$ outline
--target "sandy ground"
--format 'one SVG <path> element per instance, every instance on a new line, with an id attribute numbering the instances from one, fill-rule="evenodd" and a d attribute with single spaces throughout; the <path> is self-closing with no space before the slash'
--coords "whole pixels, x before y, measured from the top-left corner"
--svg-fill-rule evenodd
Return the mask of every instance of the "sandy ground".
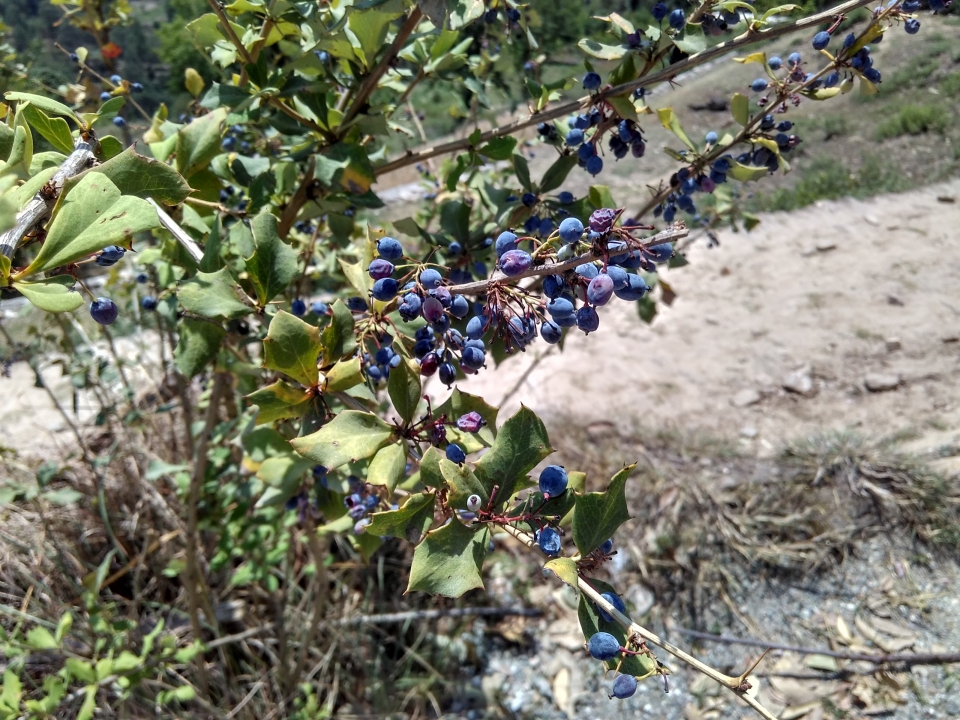
<path id="1" fill-rule="evenodd" d="M 920 434 L 941 445 L 951 429 L 960 433 L 960 235 L 960 204 L 937 199 L 960 197 L 960 180 L 914 192 L 862 201 L 823 202 L 796 213 L 768 215 L 753 233 L 720 233 L 721 245 L 710 249 L 700 240 L 689 250 L 690 265 L 662 273 L 679 297 L 648 326 L 637 320 L 632 307 L 615 300 L 601 311 L 601 329 L 589 336 L 571 332 L 562 353 L 537 344 L 525 354 L 462 384 L 462 389 L 496 399 L 519 383 L 503 411 L 510 412 L 523 403 L 544 416 L 548 423 L 612 423 L 623 428 L 680 427 L 742 438 L 764 452 L 784 440 L 821 428 L 860 428 L 868 434 Z"/>

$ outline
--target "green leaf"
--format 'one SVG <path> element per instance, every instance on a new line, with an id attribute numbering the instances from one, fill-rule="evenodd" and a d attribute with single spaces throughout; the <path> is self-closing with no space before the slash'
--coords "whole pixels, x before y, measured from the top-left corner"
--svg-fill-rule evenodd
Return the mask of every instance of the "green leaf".
<path id="1" fill-rule="evenodd" d="M 109 178 L 97 173 L 87 175 L 67 194 L 53 220 L 46 239 L 36 257 L 23 276 L 75 262 L 109 245 L 121 245 L 129 250 L 134 235 L 160 226 L 156 211 L 144 200 L 130 196 L 124 196 Z"/>
<path id="2" fill-rule="evenodd" d="M 629 49 L 624 45 L 616 46 L 606 45 L 587 38 L 580 40 L 578 45 L 582 51 L 591 56 L 603 60 L 618 60 L 628 53 Z"/>
<path id="3" fill-rule="evenodd" d="M 221 151 L 221 127 L 227 115 L 226 109 L 220 108 L 195 120 L 178 131 L 176 143 L 176 159 L 177 169 L 183 177 L 187 178 L 206 167 Z"/>
<path id="4" fill-rule="evenodd" d="M 14 137 L 12 146 L 6 161 L 6 167 L 0 166 L 0 176 L 8 175 L 16 173 L 26 177 L 33 157 L 33 137 L 30 129 L 22 115 L 18 115 L 14 132 Z"/>
<path id="5" fill-rule="evenodd" d="M 57 649 L 58 645 L 52 633 L 44 627 L 37 626 L 31 629 L 26 636 L 26 642 L 29 647 L 38 650 L 52 650 Z"/>
<path id="6" fill-rule="evenodd" d="M 437 447 L 430 447 L 424 454 L 421 460 L 419 476 L 422 483 L 427 487 L 440 488 L 445 485 L 445 480 L 442 475 L 440 469 L 440 461 L 445 457 Z"/>
<path id="7" fill-rule="evenodd" d="M 96 683 L 85 686 L 84 693 L 84 700 L 76 716 L 76 720 L 92 720 L 96 706 L 96 697 L 99 687 Z"/>
<path id="8" fill-rule="evenodd" d="M 28 102 L 40 109 L 49 115 L 68 117 L 79 125 L 79 121 L 74 111 L 64 104 L 55 100 L 42 96 L 33 94 L 18 92 L 6 92 L 4 96 L 8 101 L 13 101 Z"/>
<path id="9" fill-rule="evenodd" d="M 498 409 L 490 405 L 481 397 L 462 392 L 456 387 L 446 401 L 434 409 L 435 416 L 446 415 L 447 421 L 452 424 L 447 426 L 447 439 L 462 446 L 467 453 L 475 452 L 485 447 L 490 447 L 495 440 Z M 475 410 L 483 419 L 485 423 L 478 432 L 474 433 L 461 432 L 454 424 L 458 418 Z"/>
<path id="10" fill-rule="evenodd" d="M 839 87 L 832 87 L 830 88 L 820 88 L 811 92 L 806 93 L 807 96 L 817 100 L 825 100 L 833 97 L 839 94 L 841 91 Z"/>
<path id="11" fill-rule="evenodd" d="M 91 663 L 77 658 L 67 658 L 65 662 L 66 667 L 69 672 L 71 677 L 85 683 L 96 682 L 96 673 Z"/>
<path id="12" fill-rule="evenodd" d="M 318 385 L 319 377 L 318 362 L 322 349 L 318 328 L 284 311 L 279 311 L 270 322 L 267 337 L 263 340 L 264 352 L 264 367 L 280 372 L 309 387 Z"/>
<path id="13" fill-rule="evenodd" d="M 573 520 L 573 539 L 581 555 L 585 556 L 597 548 L 613 535 L 623 522 L 630 519 L 625 497 L 625 484 L 635 465 L 629 465 L 617 473 L 612 479 L 606 492 L 588 493 L 577 499 Z"/>
<path id="14" fill-rule="evenodd" d="M 517 139 L 510 136 L 507 136 L 494 139 L 477 149 L 478 154 L 494 160 L 506 160 L 511 157 L 517 144 Z"/>
<path id="15" fill-rule="evenodd" d="M 366 527 L 366 532 L 378 536 L 402 538 L 417 544 L 432 524 L 434 515 L 435 495 L 429 491 L 410 496 L 404 504 L 397 510 L 378 513 L 370 515 L 371 523 Z"/>
<path id="16" fill-rule="evenodd" d="M 608 186 L 603 186 L 599 185 L 590 187 L 588 193 L 588 198 L 591 204 L 596 208 L 615 208 L 616 205 Z"/>
<path id="17" fill-rule="evenodd" d="M 749 122 L 749 98 L 743 94 L 735 93 L 730 101 L 731 112 L 735 121 L 742 126 L 746 126 Z"/>
<path id="18" fill-rule="evenodd" d="M 28 123 L 43 137 L 47 140 L 58 150 L 67 155 L 73 152 L 74 142 L 68 123 L 61 117 L 50 117 L 37 107 L 31 104 L 21 106 L 19 112 L 23 113 Z"/>
<path id="19" fill-rule="evenodd" d="M 283 291 L 297 275 L 297 252 L 281 240 L 278 231 L 278 218 L 267 212 L 262 212 L 252 220 L 252 230 L 255 252 L 245 260 L 247 269 L 261 308 Z"/>
<path id="20" fill-rule="evenodd" d="M 326 383 L 324 387 L 324 392 L 341 392 L 356 386 L 364 382 L 364 379 L 361 368 L 361 362 L 359 357 L 355 357 L 349 360 L 342 360 L 335 364 L 326 374 Z"/>
<path id="21" fill-rule="evenodd" d="M 544 568 L 553 572 L 563 582 L 576 589 L 578 586 L 578 570 L 576 562 L 569 558 L 555 558 L 547 562 L 544 566 Z"/>
<path id="22" fill-rule="evenodd" d="M 246 396 L 248 402 L 259 407 L 256 424 L 260 425 L 283 419 L 301 416 L 309 403 L 310 397 L 305 390 L 293 386 L 281 380 L 277 381 Z"/>
<path id="23" fill-rule="evenodd" d="M 397 367 L 391 370 L 388 382 L 388 392 L 395 409 L 405 425 L 409 425 L 416 415 L 422 392 L 422 386 L 418 367 L 413 361 L 404 359 Z"/>
<path id="24" fill-rule="evenodd" d="M 79 292 L 73 290 L 76 281 L 70 276 L 55 276 L 36 282 L 13 282 L 14 287 L 35 306 L 47 312 L 68 312 L 76 309 L 83 304 L 83 299 Z"/>
<path id="25" fill-rule="evenodd" d="M 189 185 L 178 172 L 171 167 L 154 159 L 138 154 L 132 146 L 125 151 L 86 172 L 104 174 L 127 195 L 143 198 L 151 198 L 160 203 L 173 206 L 183 202 L 192 191 Z"/>
<path id="26" fill-rule="evenodd" d="M 453 508 L 466 509 L 466 501 L 470 496 L 475 494 L 481 497 L 481 505 L 485 506 L 489 498 L 489 492 L 480 481 L 466 463 L 459 465 L 443 457 L 439 463 L 441 473 L 448 486 L 448 504 Z"/>
<path id="27" fill-rule="evenodd" d="M 768 175 L 770 171 L 764 166 L 757 167 L 740 165 L 741 163 L 733 162 L 727 174 L 737 180 L 744 182 L 758 180 Z"/>
<path id="28" fill-rule="evenodd" d="M 235 283 L 226 267 L 214 273 L 198 272 L 195 277 L 183 284 L 178 293 L 179 300 L 185 309 L 200 316 L 208 318 L 235 318 L 250 313 L 252 309 L 239 300 L 235 287 Z"/>
<path id="29" fill-rule="evenodd" d="M 17 674 L 10 669 L 6 669 L 3 674 L 2 683 L 2 688 L 0 688 L 0 707 L 8 712 L 10 717 L 14 717 L 20 715 L 20 706 L 22 691 L 22 685 Z"/>
<path id="30" fill-rule="evenodd" d="M 578 609 L 578 616 L 584 638 L 587 639 L 597 632 L 608 632 L 618 639 L 622 647 L 626 647 L 628 639 L 625 631 L 617 622 L 608 622 L 600 616 L 595 606 L 585 594 L 581 594 Z M 636 656 L 622 656 L 622 663 L 619 669 L 620 673 L 644 677 L 656 671 L 656 662 L 650 657 L 644 654 Z M 616 593 L 615 588 L 604 582 L 591 578 L 588 583 L 601 593 Z M 616 658 L 605 663 L 608 668 L 616 667 L 621 658 Z"/>
<path id="31" fill-rule="evenodd" d="M 372 279 L 360 263 L 350 263 L 342 258 L 338 258 L 338 262 L 343 273 L 350 285 L 360 297 L 367 297 L 369 291 L 372 286 Z"/>
<path id="32" fill-rule="evenodd" d="M 324 367 L 331 365 L 339 360 L 344 356 L 352 352 L 356 345 L 354 334 L 354 322 L 352 314 L 343 302 L 337 299 L 331 307 L 332 315 L 330 323 L 325 327 L 320 336 L 324 357 L 323 362 Z"/>
<path id="33" fill-rule="evenodd" d="M 636 121 L 638 121 L 638 116 L 633 102 L 629 96 L 625 95 L 620 95 L 607 98 L 607 102 L 613 107 L 621 118 Z"/>
<path id="34" fill-rule="evenodd" d="M 691 150 L 696 149 L 682 128 L 678 118 L 672 108 L 662 108 L 657 110 L 657 114 L 663 126 L 672 132 Z"/>
<path id="35" fill-rule="evenodd" d="M 294 449 L 301 455 L 332 470 L 349 462 L 371 457 L 390 440 L 394 431 L 389 425 L 372 413 L 352 410 L 345 410 L 317 432 L 291 440 Z"/>
<path id="36" fill-rule="evenodd" d="M 123 145 L 115 136 L 107 135 L 100 138 L 100 157 L 104 160 L 109 160 L 117 156 L 123 152 Z"/>
<path id="37" fill-rule="evenodd" d="M 386 46 L 386 39 L 390 24 L 394 20 L 402 15 L 402 11 L 396 10 L 398 3 L 384 3 L 389 9 L 380 8 L 351 13 L 348 19 L 347 28 L 351 43 L 363 60 L 367 69 L 373 67 L 378 52 Z"/>
<path id="38" fill-rule="evenodd" d="M 488 528 L 474 529 L 468 528 L 456 519 L 451 519 L 448 524 L 428 534 L 414 552 L 407 592 L 418 591 L 455 598 L 472 589 L 483 587 L 481 569 L 489 540 Z"/>
<path id="39" fill-rule="evenodd" d="M 512 162 L 515 174 L 522 187 L 529 192 L 532 188 L 529 167 L 526 159 L 518 153 L 512 154 Z"/>
<path id="40" fill-rule="evenodd" d="M 178 326 L 178 342 L 174 352 L 174 356 L 177 369 L 187 378 L 191 378 L 199 374 L 204 367 L 215 358 L 226 334 L 225 330 L 218 324 L 194 318 L 185 317 Z"/>
<path id="41" fill-rule="evenodd" d="M 549 192 L 561 186 L 572 169 L 577 166 L 578 160 L 576 154 L 570 154 L 559 157 L 545 172 L 540 184 L 540 192 L 544 193 Z"/>
<path id="42" fill-rule="evenodd" d="M 480 17 L 484 9 L 484 0 L 455 0 L 450 12 L 449 21 L 450 28 L 455 30 L 464 27 Z"/>
<path id="43" fill-rule="evenodd" d="M 392 443 L 380 449 L 371 461 L 367 473 L 367 483 L 374 485 L 385 485 L 391 493 L 405 473 L 407 456 L 406 444 L 402 441 L 398 443 Z"/>
<path id="44" fill-rule="evenodd" d="M 801 6 L 793 4 L 783 4 L 785 5 L 776 6 L 764 12 L 760 19 L 761 22 L 768 20 L 769 18 L 779 14 L 791 12 L 800 8 Z"/>
<path id="45" fill-rule="evenodd" d="M 492 447 L 476 464 L 475 473 L 488 495 L 494 485 L 499 485 L 500 489 L 497 496 L 497 505 L 504 506 L 512 495 L 517 482 L 552 452 L 546 430 L 542 422 L 533 411 L 526 407 L 522 408 L 506 422 L 500 430 Z"/>
<path id="46" fill-rule="evenodd" d="M 687 25 L 682 38 L 678 40 L 676 37 L 672 38 L 673 44 L 683 52 L 689 54 L 694 54 L 703 51 L 707 46 L 707 37 L 701 32 L 697 32 L 692 29 L 696 26 L 691 25 Z"/>

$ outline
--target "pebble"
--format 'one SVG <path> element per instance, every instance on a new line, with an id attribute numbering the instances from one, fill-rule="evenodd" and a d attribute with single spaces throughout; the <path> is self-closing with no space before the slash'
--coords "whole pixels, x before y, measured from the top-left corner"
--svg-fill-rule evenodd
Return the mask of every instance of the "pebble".
<path id="1" fill-rule="evenodd" d="M 806 396 L 811 396 L 814 392 L 814 385 L 810 367 L 803 367 L 787 375 L 784 379 L 782 383 L 783 388 L 790 392 Z"/>
<path id="2" fill-rule="evenodd" d="M 885 345 L 887 352 L 894 352 L 902 348 L 902 344 L 900 339 L 895 337 L 885 338 Z"/>
<path id="3" fill-rule="evenodd" d="M 735 395 L 732 400 L 733 405 L 737 407 L 747 407 L 759 403 L 762 398 L 759 392 L 755 389 L 744 389 Z"/>
<path id="4" fill-rule="evenodd" d="M 900 385 L 901 381 L 900 377 L 896 375 L 873 373 L 869 373 L 864 380 L 864 384 L 869 392 L 882 392 L 896 389 Z"/>

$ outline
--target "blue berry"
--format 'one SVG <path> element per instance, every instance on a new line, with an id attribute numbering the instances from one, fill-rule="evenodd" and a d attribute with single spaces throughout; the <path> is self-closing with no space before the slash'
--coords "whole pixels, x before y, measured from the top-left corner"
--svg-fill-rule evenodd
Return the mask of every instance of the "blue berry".
<path id="1" fill-rule="evenodd" d="M 223 139 L 221 143 L 221 148 L 226 151 L 229 152 L 234 150 L 236 146 L 237 142 L 236 138 L 232 136 L 228 136 Z"/>
<path id="2" fill-rule="evenodd" d="M 566 243 L 573 243 L 579 240 L 582 236 L 584 229 L 583 223 L 577 217 L 568 217 L 561 222 L 559 228 L 559 234 L 562 241 Z"/>
<path id="3" fill-rule="evenodd" d="M 463 248 L 461 243 L 457 241 L 452 241 L 448 246 L 448 252 L 452 255 L 458 255 L 462 252 Z"/>
<path id="4" fill-rule="evenodd" d="M 604 542 L 600 547 L 600 551 L 605 555 L 609 555 L 613 551 L 614 543 L 612 538 Z"/>
<path id="5" fill-rule="evenodd" d="M 586 280 L 591 280 L 599 274 L 598 268 L 592 263 L 585 263 L 577 266 L 575 269 L 575 273 Z"/>
<path id="6" fill-rule="evenodd" d="M 867 67 L 863 72 L 864 77 L 871 82 L 876 83 L 881 82 L 881 75 L 880 71 L 872 67 Z"/>
<path id="7" fill-rule="evenodd" d="M 100 94 L 100 98 L 101 102 L 105 102 L 111 99 L 112 97 L 111 93 L 106 91 L 105 91 Z"/>
<path id="8" fill-rule="evenodd" d="M 442 276 L 436 269 L 428 268 L 420 272 L 419 281 L 422 286 L 427 289 L 434 289 L 438 287 L 442 281 Z"/>
<path id="9" fill-rule="evenodd" d="M 621 598 L 614 593 L 608 592 L 604 592 L 601 596 L 617 609 L 621 613 L 626 614 L 626 607 Z M 601 617 L 608 622 L 614 622 L 614 618 L 602 608 L 598 607 L 598 611 Z"/>
<path id="10" fill-rule="evenodd" d="M 512 22 L 517 22 L 520 20 L 521 14 L 519 10 L 515 8 L 508 8 L 506 11 L 507 18 Z"/>
<path id="11" fill-rule="evenodd" d="M 599 326 L 599 316 L 596 310 L 592 307 L 581 307 L 576 314 L 576 320 L 578 328 L 586 334 L 596 331 Z"/>
<path id="12" fill-rule="evenodd" d="M 568 483 L 568 477 L 567 473 L 563 467 L 556 465 L 549 465 L 540 473 L 539 480 L 539 489 L 545 496 L 556 497 L 560 496 L 566 491 Z"/>
<path id="13" fill-rule="evenodd" d="M 351 297 L 347 299 L 346 304 L 349 310 L 353 312 L 363 312 L 367 310 L 368 306 L 365 300 L 360 297 Z"/>
<path id="14" fill-rule="evenodd" d="M 675 9 L 670 13 L 668 22 L 671 27 L 678 30 L 685 26 L 686 22 L 685 14 L 682 9 Z"/>
<path id="15" fill-rule="evenodd" d="M 768 85 L 768 81 L 764 78 L 758 78 L 751 83 L 751 89 L 755 92 L 761 92 L 767 89 Z"/>
<path id="16" fill-rule="evenodd" d="M 588 173 L 595 176 L 601 172 L 603 168 L 603 159 L 597 155 L 593 155 L 586 163 L 586 169 Z"/>
<path id="17" fill-rule="evenodd" d="M 505 275 L 512 277 L 519 275 L 526 271 L 532 263 L 532 258 L 529 253 L 521 250 L 509 250 L 500 257 L 500 266 Z"/>
<path id="18" fill-rule="evenodd" d="M 590 655 L 596 659 L 604 661 L 613 659 L 620 653 L 620 645 L 618 640 L 611 634 L 604 632 L 597 632 L 589 638 L 588 647 Z"/>
<path id="19" fill-rule="evenodd" d="M 395 239 L 391 237 L 384 237 L 379 240 L 377 244 L 377 250 L 380 257 L 389 261 L 395 261 L 403 257 L 403 250 L 401 244 Z"/>
<path id="20" fill-rule="evenodd" d="M 121 128 L 125 126 L 127 121 L 122 117 L 118 116 L 113 119 L 113 123 L 116 127 Z"/>
<path id="21" fill-rule="evenodd" d="M 825 31 L 821 31 L 815 35 L 812 41 L 812 45 L 815 50 L 823 50 L 828 47 L 831 37 L 829 33 Z"/>
<path id="22" fill-rule="evenodd" d="M 574 202 L 574 198 L 573 194 L 568 191 L 561 191 L 557 197 L 558 202 L 563 205 L 567 205 Z"/>
<path id="23" fill-rule="evenodd" d="M 577 153 L 579 160 L 586 162 L 591 158 L 597 154 L 595 145 L 589 142 L 581 145 L 578 149 Z"/>
<path id="24" fill-rule="evenodd" d="M 465 347 L 462 353 L 461 361 L 464 366 L 472 370 L 479 370 L 485 364 L 485 354 L 483 350 L 475 347 Z"/>
<path id="25" fill-rule="evenodd" d="M 305 302 L 301 299 L 297 298 L 292 301 L 291 306 L 291 310 L 292 314 L 298 317 L 302 317 L 306 312 L 306 306 Z"/>
<path id="26" fill-rule="evenodd" d="M 545 238 L 551 234 L 553 229 L 553 221 L 548 218 L 543 218 L 539 224 L 538 233 L 540 236 Z"/>
<path id="27" fill-rule="evenodd" d="M 522 195 L 521 200 L 522 204 L 527 207 L 533 207 L 537 201 L 537 196 L 533 193 L 527 192 Z"/>
<path id="28" fill-rule="evenodd" d="M 552 321 L 544 321 L 541 326 L 540 331 L 541 336 L 548 344 L 555 344 L 559 343 L 562 337 L 562 331 L 560 325 Z"/>
<path id="29" fill-rule="evenodd" d="M 97 257 L 95 262 L 98 266 L 105 267 L 110 267 L 122 259 L 125 253 L 125 249 L 119 246 L 114 245 L 105 247 Z"/>
<path id="30" fill-rule="evenodd" d="M 393 278 L 388 277 L 379 279 L 374 283 L 370 294 L 376 299 L 380 301 L 387 301 L 392 300 L 396 296 L 399 289 L 399 284 L 397 280 Z"/>
<path id="31" fill-rule="evenodd" d="M 457 295 L 452 300 L 450 310 L 453 316 L 459 319 L 466 317 L 470 310 L 469 302 L 463 295 Z"/>
<path id="32" fill-rule="evenodd" d="M 141 306 L 144 310 L 151 311 L 155 310 L 157 306 L 158 302 L 156 298 L 152 296 L 144 296 L 141 300 Z"/>
<path id="33" fill-rule="evenodd" d="M 517 237 L 514 233 L 507 231 L 503 231 L 498 237 L 495 244 L 495 250 L 498 258 L 503 256 L 506 252 L 517 249 Z"/>
<path id="34" fill-rule="evenodd" d="M 79 62 L 79 57 L 77 53 L 71 53 L 70 56 L 71 61 L 77 63 L 75 62 Z"/>
<path id="35" fill-rule="evenodd" d="M 711 131 L 706 134 L 705 139 L 706 143 L 712 145 L 717 143 L 719 138 L 717 132 Z"/>
<path id="36" fill-rule="evenodd" d="M 607 303 L 613 295 L 614 289 L 614 281 L 607 273 L 600 273 L 589 282 L 586 292 L 587 299 L 593 306 L 601 306 Z"/>
<path id="37" fill-rule="evenodd" d="M 547 527 L 536 534 L 537 542 L 543 552 L 550 556 L 557 556 L 561 548 L 561 539 L 559 533 L 551 527 Z"/>
<path id="38" fill-rule="evenodd" d="M 328 52 L 324 50 L 320 50 L 315 52 L 315 54 L 319 61 L 323 64 L 327 64 L 330 60 L 330 56 Z"/>
<path id="39" fill-rule="evenodd" d="M 89 311 L 93 320 L 99 324 L 104 325 L 110 325 L 118 318 L 118 307 L 111 299 L 103 297 L 98 297 L 90 304 Z"/>
<path id="40" fill-rule="evenodd" d="M 614 294 L 620 299 L 626 301 L 637 301 L 643 298 L 643 297 L 649 289 L 647 285 L 641 276 L 632 274 L 628 276 L 628 285 L 620 289 L 615 289 Z"/>
<path id="41" fill-rule="evenodd" d="M 621 267 L 614 265 L 607 265 L 606 273 L 613 282 L 614 290 L 627 287 L 629 282 L 629 274 Z"/>
<path id="42" fill-rule="evenodd" d="M 920 28 L 920 21 L 914 18 L 911 18 L 905 21 L 904 26 L 906 33 L 912 35 L 918 33 Z"/>
<path id="43" fill-rule="evenodd" d="M 144 284 L 149 282 L 149 277 L 147 273 L 141 271 L 136 277 L 136 282 L 140 284 Z"/>
<path id="44" fill-rule="evenodd" d="M 661 2 L 657 2 L 652 9 L 652 13 L 654 18 L 657 22 L 661 22 L 667 14 L 668 9 L 665 3 Z"/>
<path id="45" fill-rule="evenodd" d="M 798 66 L 801 62 L 801 56 L 799 52 L 792 52 L 788 57 L 788 64 L 790 67 L 794 67 Z"/>
<path id="46" fill-rule="evenodd" d="M 389 261 L 382 258 L 377 258 L 372 261 L 368 267 L 368 273 L 373 280 L 378 280 L 389 277 L 392 275 L 395 269 L 394 265 Z"/>
<path id="47" fill-rule="evenodd" d="M 558 275 L 550 275 L 543 278 L 542 290 L 545 297 L 552 299 L 559 297 L 565 287 L 565 283 L 562 277 Z"/>
<path id="48" fill-rule="evenodd" d="M 619 675 L 615 680 L 613 684 L 613 696 L 619 699 L 625 699 L 633 696 L 636 692 L 638 685 L 636 677 L 629 675 Z"/>
<path id="49" fill-rule="evenodd" d="M 584 134 L 582 129 L 577 128 L 573 128 L 566 135 L 565 141 L 568 146 L 574 147 L 579 145 L 584 142 Z"/>
<path id="50" fill-rule="evenodd" d="M 122 77 L 118 75 L 114 74 L 115 75 L 110 76 L 110 82 L 115 85 L 118 85 L 122 83 Z"/>
<path id="51" fill-rule="evenodd" d="M 595 90 L 599 88 L 602 82 L 601 76 L 595 72 L 589 72 L 584 75 L 582 83 L 584 88 L 589 91 Z"/>
<path id="52" fill-rule="evenodd" d="M 132 92 L 141 92 L 145 89 L 142 83 L 137 82 L 131 84 L 131 88 Z"/>
<path id="53" fill-rule="evenodd" d="M 568 299 L 564 297 L 558 297 L 547 303 L 547 310 L 554 319 L 570 316 L 574 314 L 575 310 L 574 304 Z"/>
<path id="54" fill-rule="evenodd" d="M 473 316 L 467 324 L 465 332 L 470 339 L 479 339 L 483 334 L 485 330 L 485 319 L 479 316 Z"/>
<path id="55" fill-rule="evenodd" d="M 461 464 L 466 460 L 466 454 L 463 448 L 454 443 L 451 443 L 446 446 L 445 452 L 447 459 L 454 463 Z"/>
<path id="56" fill-rule="evenodd" d="M 769 68 L 774 71 L 779 70 L 782 66 L 782 60 L 779 56 L 774 56 L 769 59 L 767 63 Z"/>

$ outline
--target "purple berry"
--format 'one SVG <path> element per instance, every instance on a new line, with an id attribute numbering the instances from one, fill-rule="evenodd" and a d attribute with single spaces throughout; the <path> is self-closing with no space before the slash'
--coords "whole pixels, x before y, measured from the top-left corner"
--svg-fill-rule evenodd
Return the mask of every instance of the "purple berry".
<path id="1" fill-rule="evenodd" d="M 368 272 L 371 278 L 378 280 L 389 277 L 392 275 L 395 269 L 394 265 L 390 262 L 381 258 L 373 259 L 368 268 Z"/>
<path id="2" fill-rule="evenodd" d="M 443 306 L 440 300 L 434 297 L 428 297 L 422 304 L 421 312 L 426 320 L 431 323 L 438 322 L 445 314 Z"/>
<path id="3" fill-rule="evenodd" d="M 615 210 L 607 208 L 599 208 L 591 213 L 589 220 L 589 226 L 592 231 L 599 233 L 605 233 L 610 230 L 616 218 L 617 214 Z"/>
<path id="4" fill-rule="evenodd" d="M 473 433 L 478 432 L 485 422 L 478 412 L 472 411 L 461 416 L 456 423 L 458 429 L 464 432 L 468 432 Z"/>
<path id="5" fill-rule="evenodd" d="M 576 320 L 578 328 L 582 330 L 585 334 L 596 331 L 599 326 L 599 317 L 597 311 L 592 307 L 581 307 L 576 314 Z"/>
<path id="6" fill-rule="evenodd" d="M 519 275 L 525 272 L 532 265 L 532 258 L 529 253 L 521 250 L 509 250 L 500 257 L 500 266 L 505 275 L 512 277 Z"/>
<path id="7" fill-rule="evenodd" d="M 593 305 L 598 306 L 604 305 L 609 301 L 613 294 L 614 290 L 614 281 L 607 273 L 601 273 L 591 280 L 586 291 L 588 301 Z"/>
<path id="8" fill-rule="evenodd" d="M 91 303 L 89 308 L 90 314 L 94 321 L 102 325 L 110 325 L 117 319 L 118 313 L 118 309 L 115 303 L 111 299 L 103 297 L 98 297 Z"/>

